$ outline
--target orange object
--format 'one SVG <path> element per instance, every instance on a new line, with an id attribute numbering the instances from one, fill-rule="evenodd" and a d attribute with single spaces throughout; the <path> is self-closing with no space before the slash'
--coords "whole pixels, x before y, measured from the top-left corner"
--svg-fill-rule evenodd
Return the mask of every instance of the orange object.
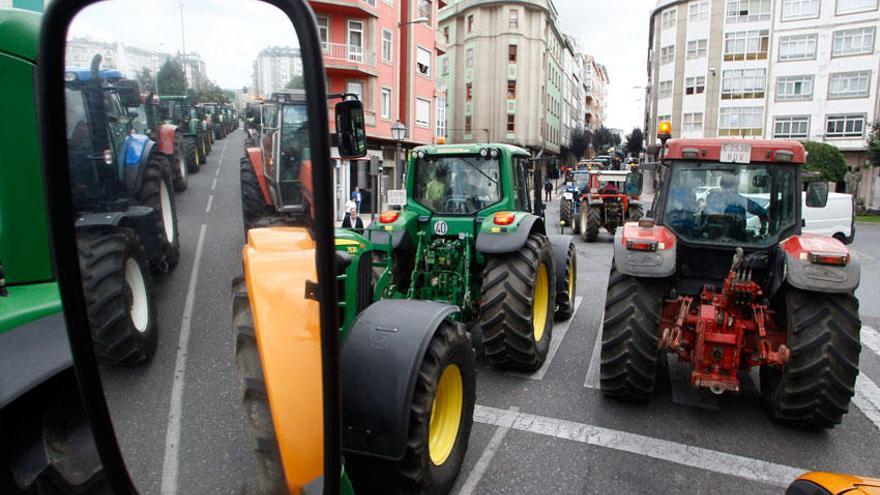
<path id="1" fill-rule="evenodd" d="M 314 242 L 307 229 L 288 227 L 249 229 L 248 242 L 241 251 L 257 341 L 277 440 L 290 493 L 299 493 L 302 487 L 323 473 L 323 420 L 321 338 L 318 301 L 306 299 L 306 281 L 317 282 Z"/>
<path id="2" fill-rule="evenodd" d="M 880 479 L 867 478 L 851 475 L 817 471 L 806 473 L 798 478 L 800 480 L 807 480 L 824 488 L 834 495 L 846 493 L 848 495 L 876 495 L 880 494 Z"/>
<path id="3" fill-rule="evenodd" d="M 380 223 L 393 223 L 399 218 L 400 214 L 398 211 L 390 210 L 382 213 L 379 218 Z"/>
<path id="4" fill-rule="evenodd" d="M 668 121 L 661 121 L 658 125 L 658 131 L 657 133 L 658 137 L 662 139 L 671 137 L 672 128 L 671 127 L 671 123 Z"/>
<path id="5" fill-rule="evenodd" d="M 512 212 L 496 212 L 493 219 L 494 224 L 499 225 L 508 225 L 512 224 L 515 219 L 515 214 Z"/>

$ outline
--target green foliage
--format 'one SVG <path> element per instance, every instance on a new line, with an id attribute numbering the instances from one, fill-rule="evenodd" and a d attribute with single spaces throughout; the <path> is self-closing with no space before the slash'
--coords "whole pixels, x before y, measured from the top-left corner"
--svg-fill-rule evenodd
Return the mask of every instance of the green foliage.
<path id="1" fill-rule="evenodd" d="M 644 137 L 642 131 L 638 128 L 634 128 L 629 135 L 626 136 L 626 148 L 627 152 L 635 156 L 639 155 L 643 149 Z"/>
<path id="2" fill-rule="evenodd" d="M 297 89 L 304 90 L 304 75 L 294 75 L 290 81 L 289 81 L 285 87 L 285 89 Z"/>
<path id="3" fill-rule="evenodd" d="M 135 78 L 138 82 L 141 90 L 144 93 L 150 93 L 155 92 L 155 80 L 151 72 L 148 68 L 145 67 L 136 73 Z"/>
<path id="4" fill-rule="evenodd" d="M 209 81 L 207 81 L 201 90 L 190 88 L 187 93 L 189 100 L 193 103 L 206 102 L 225 103 L 229 102 L 234 93 L 221 89 L 215 84 Z"/>
<path id="5" fill-rule="evenodd" d="M 868 146 L 867 153 L 868 163 L 873 166 L 877 166 L 880 165 L 880 120 L 876 120 L 872 125 L 868 138 Z"/>
<path id="6" fill-rule="evenodd" d="M 592 138 L 591 133 L 581 128 L 576 128 L 571 131 L 569 151 L 573 154 L 576 160 L 580 160 L 585 156 Z"/>
<path id="7" fill-rule="evenodd" d="M 593 146 L 595 150 L 600 150 L 602 154 L 607 153 L 610 148 L 618 145 L 621 143 L 621 139 L 619 135 L 602 126 L 593 133 Z"/>
<path id="8" fill-rule="evenodd" d="M 804 145 L 808 154 L 806 163 L 804 168 L 808 171 L 815 172 L 819 174 L 823 180 L 831 182 L 843 182 L 847 170 L 847 166 L 844 158 L 839 149 L 832 145 L 826 143 L 807 141 Z"/>
<path id="9" fill-rule="evenodd" d="M 187 84 L 184 72 L 182 67 L 176 60 L 169 58 L 165 62 L 159 69 L 157 76 L 158 93 L 161 95 L 183 95 L 187 94 Z"/>

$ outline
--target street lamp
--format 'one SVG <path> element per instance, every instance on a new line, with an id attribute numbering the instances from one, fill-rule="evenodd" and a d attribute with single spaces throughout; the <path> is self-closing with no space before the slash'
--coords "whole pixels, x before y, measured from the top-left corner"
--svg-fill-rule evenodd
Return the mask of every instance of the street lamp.
<path id="1" fill-rule="evenodd" d="M 395 159 L 396 181 L 397 187 L 402 187 L 403 173 L 403 166 L 401 163 L 401 142 L 406 136 L 407 128 L 399 119 L 392 125 L 391 129 L 392 139 L 396 142 Z"/>
<path id="2" fill-rule="evenodd" d="M 402 27 L 406 25 L 413 24 L 425 24 L 430 22 L 429 18 L 425 16 L 422 16 L 406 22 L 400 22 L 398 27 Z"/>

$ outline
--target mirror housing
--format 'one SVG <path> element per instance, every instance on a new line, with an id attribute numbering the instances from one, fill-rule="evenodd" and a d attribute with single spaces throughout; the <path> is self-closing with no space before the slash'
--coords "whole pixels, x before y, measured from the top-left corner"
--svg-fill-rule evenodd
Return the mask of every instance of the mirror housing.
<path id="1" fill-rule="evenodd" d="M 123 105 L 127 108 L 135 108 L 139 107 L 141 103 L 140 96 L 140 90 L 138 81 L 130 79 L 120 79 L 116 84 L 117 88 L 117 92 L 119 95 Z"/>
<path id="2" fill-rule="evenodd" d="M 630 196 L 637 196 L 641 195 L 643 186 L 643 176 L 642 172 L 633 172 L 628 174 L 626 178 L 625 187 L 626 194 Z"/>
<path id="3" fill-rule="evenodd" d="M 338 140 L 338 148 L 339 156 L 344 159 L 351 159 L 364 157 L 367 152 L 367 147 L 363 106 L 359 100 L 353 99 L 338 102 L 335 106 L 336 129 Z"/>
<path id="4" fill-rule="evenodd" d="M 826 182 L 817 181 L 815 182 L 809 182 L 806 193 L 806 206 L 812 208 L 824 208 L 827 203 L 829 192 L 829 184 Z"/>

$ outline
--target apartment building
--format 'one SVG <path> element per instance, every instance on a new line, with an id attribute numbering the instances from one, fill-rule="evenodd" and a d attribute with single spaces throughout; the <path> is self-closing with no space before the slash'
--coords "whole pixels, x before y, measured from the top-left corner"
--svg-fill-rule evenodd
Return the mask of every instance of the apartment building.
<path id="1" fill-rule="evenodd" d="M 863 164 L 867 130 L 877 117 L 877 70 L 880 65 L 880 53 L 875 46 L 879 19 L 878 0 L 660 0 L 651 17 L 648 65 L 649 84 L 645 122 L 648 136 L 655 136 L 657 122 L 669 119 L 673 125 L 673 136 L 696 137 L 736 136 L 824 141 L 841 148 L 849 164 Z"/>
<path id="2" fill-rule="evenodd" d="M 594 131 L 599 128 L 604 126 L 607 113 L 607 103 L 608 87 L 610 84 L 610 79 L 607 68 L 603 65 L 599 63 L 590 55 L 584 55 L 583 70 L 584 76 L 585 104 L 584 127 L 587 130 Z"/>
<path id="3" fill-rule="evenodd" d="M 383 190 L 400 186 L 403 167 L 394 164 L 395 146 L 391 129 L 398 121 L 407 128 L 404 148 L 433 143 L 445 127 L 445 95 L 437 73 L 437 57 L 445 51 L 444 44 L 437 39 L 437 10 L 446 4 L 440 0 L 311 0 L 311 4 L 316 16 L 327 75 L 328 93 L 353 93 L 364 103 L 369 156 L 382 163 L 384 178 Z M 375 176 L 371 175 L 370 160 L 340 160 L 334 148 L 331 152 L 336 159 L 337 214 L 340 219 L 353 187 L 361 187 L 372 200 L 377 191 Z M 334 101 L 328 101 L 332 133 Z M 366 201 L 361 210 L 372 211 Z"/>
<path id="4" fill-rule="evenodd" d="M 253 96 L 257 98 L 269 98 L 273 93 L 286 87 L 293 81 L 302 76 L 303 72 L 301 55 L 299 48 L 285 47 L 270 47 L 262 50 L 258 53 L 253 65 Z"/>

